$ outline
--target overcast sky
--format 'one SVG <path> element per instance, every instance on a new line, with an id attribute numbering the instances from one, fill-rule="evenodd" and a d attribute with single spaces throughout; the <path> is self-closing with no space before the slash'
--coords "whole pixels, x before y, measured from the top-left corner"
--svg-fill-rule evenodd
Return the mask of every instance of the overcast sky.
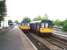
<path id="1" fill-rule="evenodd" d="M 44 16 L 46 12 L 47 15 L 48 13 L 49 18 L 53 20 L 58 18 L 59 19 L 63 20 L 67 18 L 67 0 L 7 0 L 6 5 L 7 3 L 7 14 L 9 15 L 6 15 L 11 17 L 11 19 L 15 20 L 16 19 L 20 19 L 21 21 L 20 16 L 22 19 L 23 16 L 27 16 L 31 18 L 33 18 L 39 15 Z"/>

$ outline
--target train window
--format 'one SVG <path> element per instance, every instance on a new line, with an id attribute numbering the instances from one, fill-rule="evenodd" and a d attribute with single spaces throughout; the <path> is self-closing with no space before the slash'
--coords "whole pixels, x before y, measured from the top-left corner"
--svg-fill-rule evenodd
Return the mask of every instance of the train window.
<path id="1" fill-rule="evenodd" d="M 29 26 L 29 22 L 27 25 Z"/>
<path id="2" fill-rule="evenodd" d="M 48 23 L 45 23 L 45 27 L 47 28 L 48 27 Z"/>
<path id="3" fill-rule="evenodd" d="M 41 27 L 44 27 L 44 23 L 41 23 Z"/>
<path id="4" fill-rule="evenodd" d="M 23 22 L 22 25 L 24 25 Z"/>

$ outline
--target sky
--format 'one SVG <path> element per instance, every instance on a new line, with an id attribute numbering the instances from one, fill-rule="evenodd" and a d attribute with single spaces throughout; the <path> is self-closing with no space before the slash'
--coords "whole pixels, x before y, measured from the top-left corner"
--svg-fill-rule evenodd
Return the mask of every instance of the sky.
<path id="1" fill-rule="evenodd" d="M 41 15 L 39 16 L 44 16 L 46 13 L 49 17 L 48 18 L 52 20 L 58 19 L 62 20 L 67 19 L 67 0 L 6 0 L 7 12 L 7 16 L 9 16 L 5 18 L 8 19 L 16 20 L 17 19 L 21 21 L 24 16 L 27 16 L 32 19 L 35 18 L 35 17 Z"/>

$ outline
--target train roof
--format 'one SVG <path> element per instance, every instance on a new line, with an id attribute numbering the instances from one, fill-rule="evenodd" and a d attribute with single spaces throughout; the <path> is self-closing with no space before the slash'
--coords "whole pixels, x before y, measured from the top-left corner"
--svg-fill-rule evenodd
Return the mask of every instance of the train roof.
<path id="1" fill-rule="evenodd" d="M 42 20 L 38 21 L 33 21 L 29 23 L 40 23 L 41 21 Z"/>
<path id="2" fill-rule="evenodd" d="M 33 21 L 29 23 L 44 23 L 49 22 L 47 23 L 52 23 L 52 21 L 50 20 L 41 20 L 37 21 Z"/>
<path id="3" fill-rule="evenodd" d="M 30 23 L 27 21 L 23 21 L 20 23 Z"/>

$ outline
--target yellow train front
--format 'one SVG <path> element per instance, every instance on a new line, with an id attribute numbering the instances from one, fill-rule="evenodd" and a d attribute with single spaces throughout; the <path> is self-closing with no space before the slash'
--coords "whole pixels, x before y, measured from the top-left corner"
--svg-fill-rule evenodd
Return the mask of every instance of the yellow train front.
<path id="1" fill-rule="evenodd" d="M 29 23 L 22 23 L 19 28 L 24 32 L 28 32 L 30 30 L 30 26 Z"/>
<path id="2" fill-rule="evenodd" d="M 40 28 L 39 31 L 41 34 L 42 35 L 49 35 L 50 34 L 51 35 L 53 31 L 52 27 L 53 25 L 52 21 L 48 20 L 44 20 L 46 21 L 42 21 L 40 24 Z"/>

